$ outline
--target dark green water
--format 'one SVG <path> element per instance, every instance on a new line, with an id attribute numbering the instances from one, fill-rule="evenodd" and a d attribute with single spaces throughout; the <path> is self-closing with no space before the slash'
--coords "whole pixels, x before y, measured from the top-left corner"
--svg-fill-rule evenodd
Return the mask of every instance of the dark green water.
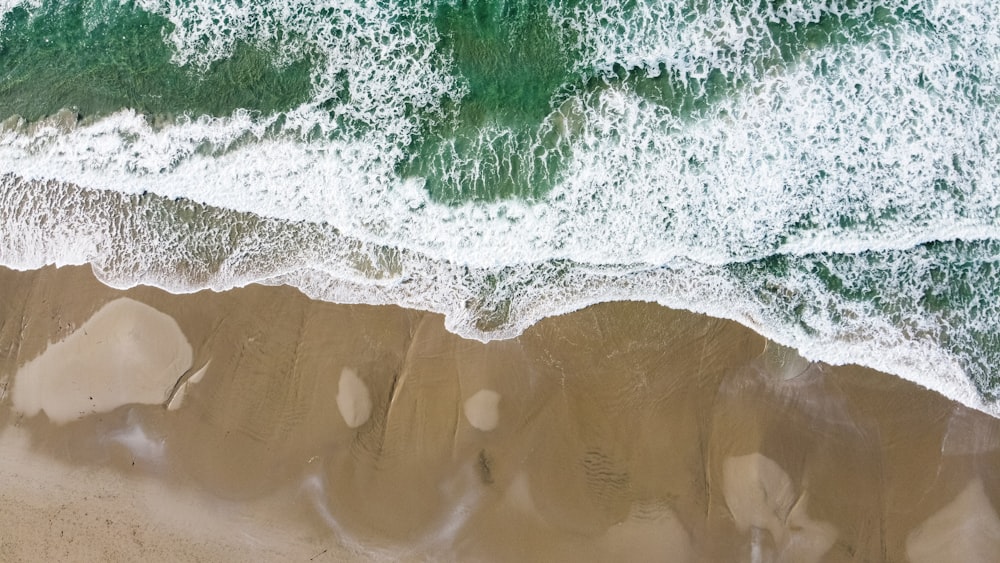
<path id="1" fill-rule="evenodd" d="M 163 18 L 143 11 L 130 3 L 99 0 L 95 2 L 47 3 L 30 15 L 24 8 L 16 8 L 4 17 L 0 34 L 0 120 L 16 113 L 31 121 L 52 114 L 63 108 L 74 108 L 85 116 L 101 116 L 128 107 L 147 114 L 177 115 L 181 114 L 223 116 L 237 109 L 248 109 L 267 114 L 287 110 L 308 99 L 310 92 L 310 63 L 304 59 L 279 69 L 273 64 L 275 47 L 240 44 L 232 55 L 203 71 L 171 64 L 172 51 L 163 39 L 173 26 Z"/>
<path id="2" fill-rule="evenodd" d="M 426 178 L 428 189 L 435 200 L 450 202 L 493 200 L 506 197 L 535 199 L 547 192 L 562 166 L 568 149 L 555 132 L 542 131 L 542 123 L 580 81 L 573 68 L 573 47 L 575 40 L 571 32 L 554 28 L 546 10 L 548 3 L 534 0 L 506 0 L 499 2 L 459 2 L 454 5 L 443 2 L 437 6 L 434 23 L 440 37 L 439 48 L 453 56 L 454 68 L 467 90 L 463 97 L 446 101 L 449 117 L 441 122 L 431 122 L 408 149 L 409 159 L 399 168 L 402 175 Z M 480 163 L 475 171 L 472 166 L 460 168 L 452 176 L 441 173 L 460 161 Z M 499 134 L 488 135 L 483 141 L 483 129 L 495 128 Z"/>
<path id="3" fill-rule="evenodd" d="M 727 270 L 744 284 L 755 289 L 758 298 L 778 322 L 796 327 L 806 335 L 825 337 L 833 326 L 846 334 L 863 333 L 872 319 L 882 319 L 889 326 L 901 327 L 908 338 L 935 341 L 952 352 L 981 395 L 992 402 L 1000 398 L 1000 373 L 995 369 L 1000 358 L 1000 309 L 997 305 L 1000 275 L 1000 245 L 994 240 L 934 242 L 903 251 L 873 251 L 854 254 L 834 254 L 797 257 L 781 255 L 762 260 L 728 266 Z"/>
<path id="4" fill-rule="evenodd" d="M 454 74 L 462 88 L 432 106 L 433 114 L 419 116 L 422 126 L 406 142 L 397 170 L 401 176 L 420 178 L 434 200 L 449 203 L 515 198 L 534 201 L 545 196 L 560 179 L 571 156 L 574 132 L 551 118 L 572 94 L 592 99 L 609 89 L 632 91 L 674 115 L 695 121 L 718 113 L 717 103 L 744 92 L 756 75 L 789 65 L 809 52 L 836 45 L 890 38 L 895 27 L 918 24 L 923 16 L 916 10 L 877 8 L 861 16 L 824 15 L 812 23 L 767 22 L 767 33 L 756 36 L 739 50 L 723 53 L 722 60 L 731 59 L 741 71 L 706 67 L 704 77 L 660 65 L 653 69 L 587 60 L 577 32 L 570 26 L 553 20 L 549 2 L 530 0 L 434 2 L 429 16 L 437 38 L 436 49 L 453 63 L 441 71 Z M 31 121 L 70 107 L 85 116 L 102 116 L 126 108 L 160 116 L 197 115 L 225 116 L 240 108 L 271 115 L 292 109 L 313 98 L 312 76 L 325 54 L 317 45 L 302 51 L 309 54 L 282 66 L 275 64 L 285 46 L 279 38 L 302 37 L 302 31 L 276 24 L 276 36 L 255 43 L 237 42 L 232 53 L 203 68 L 173 64 L 173 48 L 164 40 L 175 28 L 166 18 L 142 10 L 132 3 L 110 0 L 64 3 L 49 0 L 36 10 L 14 9 L 3 18 L 0 37 L 0 120 L 16 113 Z M 333 115 L 350 100 L 346 88 L 339 96 L 325 100 L 321 106 Z M 685 19 L 707 10 L 708 4 L 689 3 L 671 17 Z M 406 17 L 404 3 L 398 25 L 418 26 L 419 18 Z M 643 7 L 640 3 L 627 3 L 620 9 L 624 18 Z M 565 13 L 586 3 L 572 1 L 559 7 Z M 367 131 L 376 124 L 356 124 L 348 131 Z M 331 18 L 319 8 L 305 19 Z M 341 69 L 345 84 L 352 79 L 350 69 Z"/>

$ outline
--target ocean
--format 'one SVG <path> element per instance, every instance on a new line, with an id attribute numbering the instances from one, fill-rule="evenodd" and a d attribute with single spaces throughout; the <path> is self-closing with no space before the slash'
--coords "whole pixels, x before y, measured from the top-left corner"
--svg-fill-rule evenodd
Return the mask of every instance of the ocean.
<path id="1" fill-rule="evenodd" d="M 18 269 L 89 262 L 100 279 L 114 288 L 150 284 L 176 293 L 254 284 L 291 284 L 315 299 L 344 303 L 395 304 L 444 314 L 449 331 L 482 341 L 514 337 L 538 320 L 608 300 L 642 300 L 735 320 L 813 360 L 866 365 L 910 380 L 1000 417 L 1000 77 L 1000 4 L 987 0 L 703 0 L 597 1 L 197 0 L 0 0 L 0 265 Z"/>

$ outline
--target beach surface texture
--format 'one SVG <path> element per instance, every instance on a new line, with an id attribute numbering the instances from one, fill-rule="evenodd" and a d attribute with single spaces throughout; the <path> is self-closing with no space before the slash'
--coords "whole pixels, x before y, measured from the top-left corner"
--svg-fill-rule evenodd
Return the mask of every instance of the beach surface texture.
<path id="1" fill-rule="evenodd" d="M 1000 488 L 1000 420 L 898 378 L 865 368 L 811 362 L 733 322 L 642 303 L 610 303 L 543 320 L 514 339 L 481 343 L 448 332 L 440 315 L 387 306 L 341 305 L 312 300 L 292 288 L 253 286 L 229 291 L 174 295 L 148 286 L 116 291 L 96 281 L 87 267 L 1 272 L 0 392 L 0 476 L 0 555 L 5 561 L 212 560 L 410 560 L 889 561 L 990 561 L 1000 543 L 1000 520 L 994 507 Z"/>
<path id="2" fill-rule="evenodd" d="M 208 560 L 701 561 L 994 561 L 1000 551 L 1000 449 L 1000 8 L 989 0 L 0 0 L 0 505 L 0 561 Z"/>

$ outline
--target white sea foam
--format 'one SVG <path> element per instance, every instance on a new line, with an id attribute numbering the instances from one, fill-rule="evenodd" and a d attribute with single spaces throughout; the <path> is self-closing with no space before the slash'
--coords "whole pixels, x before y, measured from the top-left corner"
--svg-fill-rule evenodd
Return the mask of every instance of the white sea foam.
<path id="1" fill-rule="evenodd" d="M 43 0 L 0 0 L 0 19 L 13 10 L 18 7 L 25 7 L 28 9 L 37 9 L 41 4 Z M 3 29 L 0 25 L 0 36 L 2 36 Z"/>
<path id="2" fill-rule="evenodd" d="M 394 303 L 445 313 L 449 329 L 476 339 L 512 337 L 540 318 L 611 299 L 642 299 L 737 320 L 815 360 L 862 363 L 906 377 L 996 415 L 997 407 L 980 399 L 959 353 L 940 347 L 943 319 L 919 310 L 892 318 L 874 305 L 846 300 L 808 270 L 825 253 L 899 252 L 915 277 L 929 258 L 905 251 L 930 240 L 1000 239 L 1000 120 L 993 108 L 1000 97 L 1000 17 L 994 4 L 971 1 L 891 3 L 924 17 L 873 27 L 865 41 L 805 47 L 791 63 L 774 54 L 768 24 L 799 25 L 848 10 L 841 2 L 790 3 L 761 15 L 712 8 L 693 21 L 663 16 L 684 3 L 666 1 L 634 14 L 611 2 L 576 13 L 557 3 L 549 13 L 563 30 L 575 28 L 587 69 L 639 68 L 650 74 L 676 72 L 696 88 L 713 68 L 733 83 L 727 94 L 692 116 L 643 96 L 628 83 L 609 79 L 597 88 L 575 92 L 541 125 L 561 133 L 572 155 L 552 189 L 535 202 L 504 201 L 447 206 L 431 200 L 419 179 L 401 179 L 396 170 L 423 119 L 437 119 L 445 97 L 461 98 L 465 88 L 450 70 L 449 54 L 440 52 L 427 7 L 401 26 L 396 6 L 384 2 L 236 4 L 147 0 L 140 5 L 166 17 L 176 26 L 167 39 L 178 63 L 201 67 L 229 55 L 240 41 L 277 49 L 289 61 L 308 55 L 314 61 L 311 100 L 281 115 L 262 116 L 243 111 L 219 118 L 189 117 L 158 127 L 127 109 L 69 131 L 45 124 L 0 132 L 0 170 L 25 179 L 54 180 L 107 192 L 6 178 L 0 196 L 4 212 L 0 263 L 17 268 L 88 262 L 111 285 L 154 284 L 173 291 L 231 287 L 253 282 L 293 284 L 315 298 L 343 302 Z M 801 256 L 787 275 L 739 277 L 730 266 L 778 254 Z M 870 17 L 877 4 L 860 1 L 848 16 Z M 214 210 L 169 201 L 173 197 L 212 205 Z M 187 223 L 177 222 L 172 204 L 188 211 Z M 902 293 L 924 291 L 918 280 Z M 801 304 L 801 319 L 788 312 Z"/>
<path id="3" fill-rule="evenodd" d="M 4 217 L 0 234 L 0 263 L 21 269 L 36 268 L 48 263 L 93 263 L 97 275 L 112 286 L 126 287 L 145 282 L 178 293 L 207 287 L 222 290 L 255 282 L 293 285 L 316 299 L 348 303 L 395 304 L 443 313 L 449 330 L 480 340 L 513 337 L 541 318 L 569 312 L 597 302 L 613 300 L 643 300 L 738 321 L 783 344 L 798 348 L 805 357 L 835 363 L 860 363 L 907 378 L 986 412 L 1000 414 L 995 404 L 983 401 L 955 356 L 939 346 L 939 329 L 933 317 L 910 311 L 903 324 L 885 317 L 873 303 L 847 301 L 812 274 L 809 264 L 787 275 L 771 274 L 762 280 L 736 275 L 725 268 L 682 260 L 670 268 L 533 263 L 505 269 L 492 293 L 487 292 L 493 271 L 477 270 L 411 252 L 375 247 L 309 224 L 262 220 L 202 210 L 186 223 L 170 223 L 171 205 L 190 210 L 190 204 L 83 191 L 54 184 L 30 184 L 6 179 L 2 208 L 17 211 Z M 884 260 L 895 268 L 908 259 L 914 264 L 900 272 L 900 292 L 923 291 L 918 273 L 933 260 L 904 251 Z M 506 317 L 493 327 L 481 323 L 506 307 Z M 1000 264 L 1000 256 L 976 256 L 982 264 Z M 767 285 L 775 297 L 764 299 L 755 291 Z M 802 303 L 811 305 L 796 318 L 789 311 Z M 983 310 L 979 321 L 995 318 L 1000 312 Z M 204 256 L 214 250 L 218 263 Z M 864 266 L 847 271 L 864 275 Z M 381 271 L 382 279 L 372 279 L 371 272 Z"/>
<path id="4" fill-rule="evenodd" d="M 466 265 L 493 266 L 558 258 L 597 264 L 613 262 L 665 263 L 680 256 L 717 264 L 786 252 L 802 253 L 907 247 L 928 240 L 996 237 L 1000 203 L 996 113 L 969 98 L 970 80 L 958 77 L 954 58 L 962 54 L 935 37 L 902 29 L 889 50 L 864 44 L 818 50 L 792 67 L 762 77 L 701 120 L 691 122 L 621 86 L 612 86 L 577 101 L 581 132 L 571 143 L 573 156 L 563 177 L 538 206 L 509 202 L 447 206 L 433 204 L 414 181 L 400 180 L 393 167 L 403 157 L 397 140 L 409 136 L 413 125 L 398 112 L 412 98 L 432 99 L 448 89 L 448 79 L 429 69 L 436 93 L 417 88 L 408 95 L 383 93 L 409 88 L 386 76 L 411 75 L 392 68 L 354 83 L 375 89 L 348 111 L 371 114 L 378 131 L 361 137 L 308 142 L 294 136 L 267 137 L 276 117 L 257 118 L 238 110 L 232 117 L 191 119 L 157 130 L 128 110 L 66 134 L 42 127 L 31 137 L 8 132 L 0 141 L 0 155 L 14 172 L 27 178 L 50 178 L 125 192 L 148 191 L 284 219 L 327 222 L 362 240 L 403 246 Z M 322 122 L 309 103 L 293 112 L 297 131 Z M 963 65 L 966 72 L 980 71 L 981 91 L 997 82 L 982 60 Z M 354 75 L 370 61 L 339 60 Z M 920 74 L 936 87 L 920 87 L 912 78 Z"/>

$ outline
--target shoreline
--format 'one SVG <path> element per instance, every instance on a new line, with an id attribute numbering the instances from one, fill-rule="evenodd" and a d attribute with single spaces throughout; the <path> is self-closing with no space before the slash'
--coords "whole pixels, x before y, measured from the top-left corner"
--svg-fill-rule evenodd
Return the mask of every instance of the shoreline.
<path id="1" fill-rule="evenodd" d="M 326 224 L 299 224 L 148 193 L 130 195 L 53 181 L 31 180 L 10 174 L 0 177 L 7 190 L 3 202 L 15 212 L 0 230 L 8 240 L 0 262 L 29 270 L 52 263 L 91 265 L 103 282 L 119 289 L 148 284 L 173 293 L 190 294 L 206 289 L 225 291 L 255 284 L 288 285 L 315 299 L 339 303 L 394 304 L 444 314 L 448 331 L 483 342 L 514 338 L 541 321 L 609 301 L 643 301 L 736 321 L 766 337 L 797 349 L 806 357 L 834 364 L 856 363 L 902 377 L 994 416 L 1000 416 L 1000 403 L 989 400 L 991 347 L 975 347 L 976 339 L 987 338 L 990 309 L 958 309 L 939 315 L 904 296 L 948 289 L 916 282 L 905 291 L 887 290 L 886 311 L 899 307 L 898 315 L 866 309 L 872 302 L 846 300 L 807 269 L 831 267 L 818 257 L 792 256 L 797 274 L 780 274 L 773 288 L 753 293 L 770 282 L 711 266 L 682 262 L 672 269 L 656 268 L 631 271 L 618 264 L 607 271 L 574 264 L 553 279 L 550 262 L 527 263 L 500 274 L 488 268 L 470 270 L 422 253 L 355 239 Z M 874 257 L 873 273 L 902 260 L 904 270 L 918 277 L 922 258 L 905 255 Z M 849 280 L 861 274 L 854 266 L 847 266 L 833 276 Z M 755 264 L 757 275 L 769 276 L 767 264 Z M 866 291 L 864 275 L 853 291 Z M 57 217 L 50 216 L 51 209 L 63 209 Z M 502 289 L 490 284 L 502 278 Z"/>
<path id="2" fill-rule="evenodd" d="M 95 562 L 110 552 L 133 558 L 154 553 L 237 556 L 265 549 L 275 559 L 321 554 L 329 560 L 455 558 L 597 560 L 619 557 L 654 559 L 666 552 L 688 560 L 728 561 L 756 552 L 803 561 L 854 561 L 883 557 L 930 561 L 944 553 L 974 558 L 1000 546 L 1000 474 L 1000 421 L 902 379 L 863 368 L 810 362 L 735 323 L 646 303 L 611 302 L 541 321 L 516 338 L 482 344 L 447 332 L 442 316 L 392 306 L 342 305 L 310 300 L 294 288 L 254 285 L 218 293 L 171 294 L 148 286 L 117 291 L 98 282 L 87 266 L 17 272 L 0 268 L 0 451 L 0 469 L 13 482 L 0 522 L 31 521 L 0 537 L 12 560 L 30 559 L 36 541 Z M 51 515 L 70 500 L 77 512 L 115 512 L 116 518 L 75 518 L 68 537 L 51 538 Z M 132 522 L 150 552 L 105 531 L 105 520 Z M 219 517 L 200 535 L 183 524 L 186 505 Z M 966 524 L 980 530 L 984 539 L 964 547 L 949 540 Z M 84 484 L 101 475 L 105 495 L 94 503 Z M 28 402 L 22 394 L 30 379 L 43 389 Z M 279 522 L 289 537 L 259 531 Z M 142 514 L 180 514 L 171 522 Z M 25 482 L 41 466 L 55 468 Z"/>

